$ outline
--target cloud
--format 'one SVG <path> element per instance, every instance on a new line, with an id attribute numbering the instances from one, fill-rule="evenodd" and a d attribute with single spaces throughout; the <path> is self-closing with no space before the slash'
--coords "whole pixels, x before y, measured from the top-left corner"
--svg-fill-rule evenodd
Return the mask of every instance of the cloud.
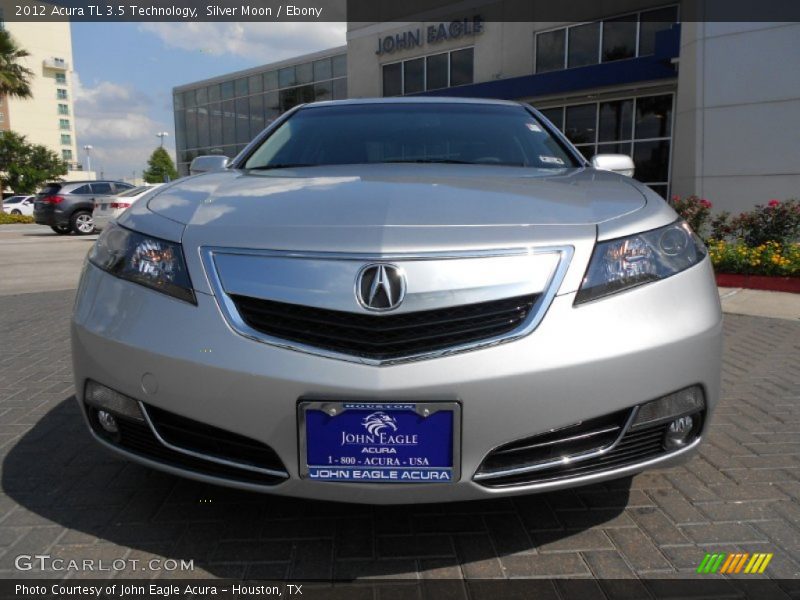
<path id="1" fill-rule="evenodd" d="M 162 122 L 152 117 L 156 102 L 146 94 L 128 85 L 107 81 L 100 82 L 91 87 L 83 85 L 76 72 L 74 79 L 76 126 L 81 158 L 85 157 L 82 146 L 88 144 L 93 147 L 91 153 L 92 169 L 108 178 L 132 177 L 134 169 L 140 177 L 148 158 L 159 142 L 155 135 L 159 131 L 172 131 L 172 124 Z M 164 144 L 172 153 L 174 141 L 168 137 Z"/>
<path id="2" fill-rule="evenodd" d="M 139 30 L 157 35 L 166 46 L 191 51 L 196 51 L 213 55 L 233 55 L 252 59 L 255 64 L 264 64 L 294 57 L 298 55 L 345 44 L 346 23 L 294 22 L 271 23 L 257 22 L 231 23 L 209 22 L 176 23 L 172 22 L 140 23 Z"/>

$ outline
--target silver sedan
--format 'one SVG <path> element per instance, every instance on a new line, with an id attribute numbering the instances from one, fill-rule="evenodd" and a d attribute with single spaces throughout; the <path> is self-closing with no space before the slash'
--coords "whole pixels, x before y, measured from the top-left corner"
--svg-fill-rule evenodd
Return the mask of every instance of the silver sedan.
<path id="1" fill-rule="evenodd" d="M 443 99 L 346 100 L 305 105 L 286 113 L 261 134 L 227 167 L 168 183 L 134 205 L 104 231 L 92 249 L 81 280 L 71 326 L 76 394 L 91 434 L 101 445 L 141 464 L 202 481 L 289 496 L 369 503 L 439 502 L 538 492 L 617 478 L 686 459 L 704 439 L 720 392 L 721 312 L 710 261 L 701 241 L 659 196 L 630 177 L 633 161 L 622 155 L 599 155 L 589 163 L 538 111 L 513 102 Z"/>

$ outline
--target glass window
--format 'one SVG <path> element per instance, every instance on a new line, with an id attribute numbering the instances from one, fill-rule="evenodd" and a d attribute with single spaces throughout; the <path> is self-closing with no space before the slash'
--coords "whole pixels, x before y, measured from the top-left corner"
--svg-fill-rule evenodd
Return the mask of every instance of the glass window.
<path id="1" fill-rule="evenodd" d="M 402 95 L 402 63 L 394 63 L 383 66 L 383 96 L 385 97 Z"/>
<path id="2" fill-rule="evenodd" d="M 209 124 L 208 105 L 197 108 L 197 119 L 198 141 L 198 146 L 202 147 L 206 147 L 210 145 L 209 136 Z"/>
<path id="3" fill-rule="evenodd" d="M 321 81 L 330 79 L 332 76 L 332 66 L 330 58 L 320 60 L 313 62 L 313 73 L 314 81 Z"/>
<path id="4" fill-rule="evenodd" d="M 281 110 L 279 93 L 276 91 L 273 92 L 269 92 L 264 95 L 265 113 L 265 117 L 269 122 L 280 114 Z"/>
<path id="5" fill-rule="evenodd" d="M 215 84 L 208 87 L 208 98 L 209 102 L 217 102 L 221 100 L 221 90 L 219 84 Z"/>
<path id="6" fill-rule="evenodd" d="M 63 115 L 69 115 L 69 106 L 65 104 L 59 104 L 58 107 L 58 114 Z"/>
<path id="7" fill-rule="evenodd" d="M 60 134 L 61 144 L 66 145 L 71 145 L 71 135 L 69 134 Z"/>
<path id="8" fill-rule="evenodd" d="M 669 148 L 670 144 L 668 140 L 662 140 L 658 141 L 634 142 L 634 148 L 633 158 L 635 165 L 635 177 L 640 181 L 647 183 L 667 182 L 668 178 L 669 158 Z"/>
<path id="9" fill-rule="evenodd" d="M 598 141 L 603 142 L 631 139 L 632 135 L 633 111 L 633 102 L 631 99 L 608 102 L 600 103 L 599 126 Z"/>
<path id="10" fill-rule="evenodd" d="M 362 105 L 335 105 L 308 107 L 296 112 L 262 143 L 246 163 L 246 169 L 280 164 L 344 164 L 392 162 L 451 161 L 470 162 L 490 168 L 499 164 L 519 167 L 554 168 L 576 167 L 576 163 L 563 147 L 542 128 L 532 127 L 536 122 L 533 116 L 521 106 L 453 103 L 442 104 L 410 103 L 378 103 Z M 540 157 L 555 157 L 546 162 Z"/>
<path id="11" fill-rule="evenodd" d="M 450 53 L 450 86 L 455 86 L 473 83 L 473 74 L 474 52 L 473 47 L 456 51 Z"/>
<path id="12" fill-rule="evenodd" d="M 305 85 L 297 88 L 297 103 L 306 103 L 313 102 L 315 97 L 314 92 L 314 85 Z"/>
<path id="13" fill-rule="evenodd" d="M 208 92 L 207 88 L 203 87 L 196 90 L 196 103 L 198 106 L 208 104 Z"/>
<path id="14" fill-rule="evenodd" d="M 341 78 L 332 80 L 332 85 L 333 99 L 336 100 L 345 99 L 348 97 L 347 88 L 347 78 Z"/>
<path id="15" fill-rule="evenodd" d="M 676 6 L 650 11 L 642 12 L 640 16 L 640 22 L 639 45 L 638 56 L 652 55 L 655 50 L 655 41 L 657 33 L 671 28 L 673 24 L 677 22 L 678 14 L 678 10 Z"/>
<path id="16" fill-rule="evenodd" d="M 62 149 L 62 160 L 66 161 L 70 161 L 73 159 L 73 155 L 72 150 L 68 149 Z"/>
<path id="17" fill-rule="evenodd" d="M 198 146 L 197 141 L 197 119 L 196 108 L 190 108 L 185 111 L 186 133 L 186 148 L 195 148 Z"/>
<path id="18" fill-rule="evenodd" d="M 632 155 L 631 150 L 631 142 L 625 142 L 623 143 L 613 143 L 597 144 L 597 154 L 624 154 L 630 156 Z"/>
<path id="19" fill-rule="evenodd" d="M 70 192 L 71 194 L 82 195 L 90 195 L 92 192 L 90 185 L 86 184 L 75 189 Z M 64 152 L 70 152 L 68 151 L 62 150 L 62 157 Z"/>
<path id="20" fill-rule="evenodd" d="M 248 78 L 240 78 L 235 81 L 234 86 L 235 96 L 239 97 L 248 95 Z"/>
<path id="21" fill-rule="evenodd" d="M 175 93 L 173 96 L 173 105 L 175 110 L 180 110 L 184 108 L 183 101 L 183 94 L 179 93 Z"/>
<path id="22" fill-rule="evenodd" d="M 576 147 L 586 160 L 590 160 L 595 154 L 595 144 L 590 144 L 588 145 L 580 145 L 576 146 Z"/>
<path id="23" fill-rule="evenodd" d="M 255 94 L 263 92 L 263 76 L 259 74 L 260 75 L 250 76 L 248 79 L 248 86 L 249 94 Z"/>
<path id="24" fill-rule="evenodd" d="M 607 62 L 634 57 L 636 52 L 636 33 L 637 27 L 636 16 L 634 15 L 603 21 L 603 30 L 602 61 Z"/>
<path id="25" fill-rule="evenodd" d="M 70 129 L 70 121 L 67 119 L 60 119 L 59 121 L 59 125 L 60 129 Z"/>
<path id="26" fill-rule="evenodd" d="M 579 67 L 598 63 L 599 57 L 600 29 L 600 22 L 595 22 L 569 28 L 568 41 L 568 67 Z"/>
<path id="27" fill-rule="evenodd" d="M 236 136 L 235 129 L 236 125 L 235 110 L 235 106 L 234 101 L 230 100 L 222 102 L 222 113 L 223 129 L 222 144 L 231 144 L 235 143 Z"/>
<path id="28" fill-rule="evenodd" d="M 187 108 L 196 107 L 196 95 L 194 90 L 190 90 L 183 93 L 183 105 Z"/>
<path id="29" fill-rule="evenodd" d="M 280 112 L 284 112 L 292 108 L 298 104 L 297 95 L 297 88 L 290 88 L 286 89 L 282 89 L 279 93 L 280 97 Z"/>
<path id="30" fill-rule="evenodd" d="M 58 84 L 66 84 L 66 74 L 62 73 L 56 73 L 55 76 L 55 82 Z"/>
<path id="31" fill-rule="evenodd" d="M 666 137 L 670 136 L 672 116 L 672 95 L 661 95 L 659 96 L 641 97 L 636 99 L 636 114 L 635 137 L 639 139 Z"/>
<path id="32" fill-rule="evenodd" d="M 566 29 L 559 30 L 537 34 L 536 39 L 536 73 L 542 73 L 565 68 L 565 49 Z"/>
<path id="33" fill-rule="evenodd" d="M 296 79 L 298 84 L 305 84 L 313 82 L 314 79 L 313 74 L 313 63 L 304 63 L 296 66 Z"/>
<path id="34" fill-rule="evenodd" d="M 553 108 L 541 110 L 540 112 L 559 129 L 563 131 L 563 107 L 556 107 L 558 108 Z"/>
<path id="35" fill-rule="evenodd" d="M 652 184 L 647 187 L 649 187 L 663 198 L 666 200 L 668 197 L 668 185 L 652 185 Z"/>
<path id="36" fill-rule="evenodd" d="M 279 70 L 278 75 L 279 87 L 282 88 L 294 86 L 297 84 L 296 74 L 294 65 L 291 67 L 287 67 Z"/>
<path id="37" fill-rule="evenodd" d="M 448 86 L 448 53 L 443 53 L 426 57 L 426 90 L 432 90 L 444 88 Z"/>
<path id="38" fill-rule="evenodd" d="M 270 71 L 265 73 L 264 74 L 264 90 L 269 91 L 278 89 L 278 76 L 277 71 Z"/>
<path id="39" fill-rule="evenodd" d="M 345 77 L 347 74 L 347 56 L 344 54 L 343 54 L 332 57 L 332 65 L 333 77 Z"/>
<path id="40" fill-rule="evenodd" d="M 235 101 L 236 119 L 236 139 L 237 143 L 246 143 L 250 141 L 250 127 L 249 102 L 247 98 L 239 98 Z"/>
<path id="41" fill-rule="evenodd" d="M 595 103 L 566 107 L 566 114 L 565 135 L 575 144 L 595 142 L 596 116 L 597 105 Z"/>
<path id="42" fill-rule="evenodd" d="M 425 81 L 425 67 L 423 58 L 411 60 L 403 62 L 404 76 L 404 88 L 403 93 L 407 95 L 424 91 Z"/>
<path id="43" fill-rule="evenodd" d="M 333 98 L 332 91 L 332 87 L 330 82 L 325 82 L 323 83 L 316 83 L 314 86 L 314 95 L 316 101 L 321 101 L 330 100 Z"/>
<path id="44" fill-rule="evenodd" d="M 58 88 L 57 91 L 57 98 L 60 99 L 67 99 L 68 97 L 67 91 L 66 89 Z"/>
<path id="45" fill-rule="evenodd" d="M 208 109 L 209 113 L 209 145 L 212 146 L 222 144 L 223 139 L 222 126 L 222 112 L 220 103 L 214 103 L 209 105 Z"/>
<path id="46" fill-rule="evenodd" d="M 114 190 L 111 184 L 107 182 L 97 182 L 91 184 L 92 193 L 102 195 L 109 195 L 114 193 Z"/>
<path id="47" fill-rule="evenodd" d="M 185 115 L 184 111 L 176 111 L 175 116 L 175 125 L 176 143 L 177 147 L 181 148 L 186 146 L 185 137 Z"/>
<path id="48" fill-rule="evenodd" d="M 234 97 L 234 81 L 226 81 L 221 84 L 221 96 L 223 100 L 228 100 Z"/>
<path id="49" fill-rule="evenodd" d="M 249 99 L 250 131 L 250 138 L 253 138 L 264 129 L 265 125 L 264 104 L 264 95 L 252 95 Z"/>

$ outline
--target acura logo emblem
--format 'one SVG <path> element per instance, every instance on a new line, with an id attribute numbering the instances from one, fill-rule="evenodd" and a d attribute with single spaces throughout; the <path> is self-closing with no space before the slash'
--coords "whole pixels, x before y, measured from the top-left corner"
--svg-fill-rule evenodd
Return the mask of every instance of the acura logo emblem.
<path id="1" fill-rule="evenodd" d="M 356 295 L 359 302 L 364 308 L 374 311 L 387 311 L 397 308 L 403 301 L 406 291 L 405 273 L 399 267 L 389 264 L 371 264 L 363 267 L 359 272 L 356 282 Z"/>

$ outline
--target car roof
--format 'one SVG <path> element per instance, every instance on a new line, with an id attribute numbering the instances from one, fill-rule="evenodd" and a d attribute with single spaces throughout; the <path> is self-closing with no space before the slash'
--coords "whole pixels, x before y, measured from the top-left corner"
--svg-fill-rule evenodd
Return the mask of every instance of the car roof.
<path id="1" fill-rule="evenodd" d="M 79 185 L 94 183 L 120 183 L 126 185 L 132 185 L 120 180 L 115 180 L 101 179 L 99 180 L 82 180 L 60 181 L 54 181 L 46 183 L 41 187 L 44 187 L 54 185 L 66 186 L 69 185 Z"/>
<path id="2" fill-rule="evenodd" d="M 362 98 L 358 98 L 341 100 L 331 100 L 316 102 L 305 104 L 302 106 L 323 106 L 379 104 L 456 104 L 521 106 L 522 103 L 510 100 L 489 99 L 483 98 L 470 98 L 439 96 L 434 97 L 415 97 Z"/>

